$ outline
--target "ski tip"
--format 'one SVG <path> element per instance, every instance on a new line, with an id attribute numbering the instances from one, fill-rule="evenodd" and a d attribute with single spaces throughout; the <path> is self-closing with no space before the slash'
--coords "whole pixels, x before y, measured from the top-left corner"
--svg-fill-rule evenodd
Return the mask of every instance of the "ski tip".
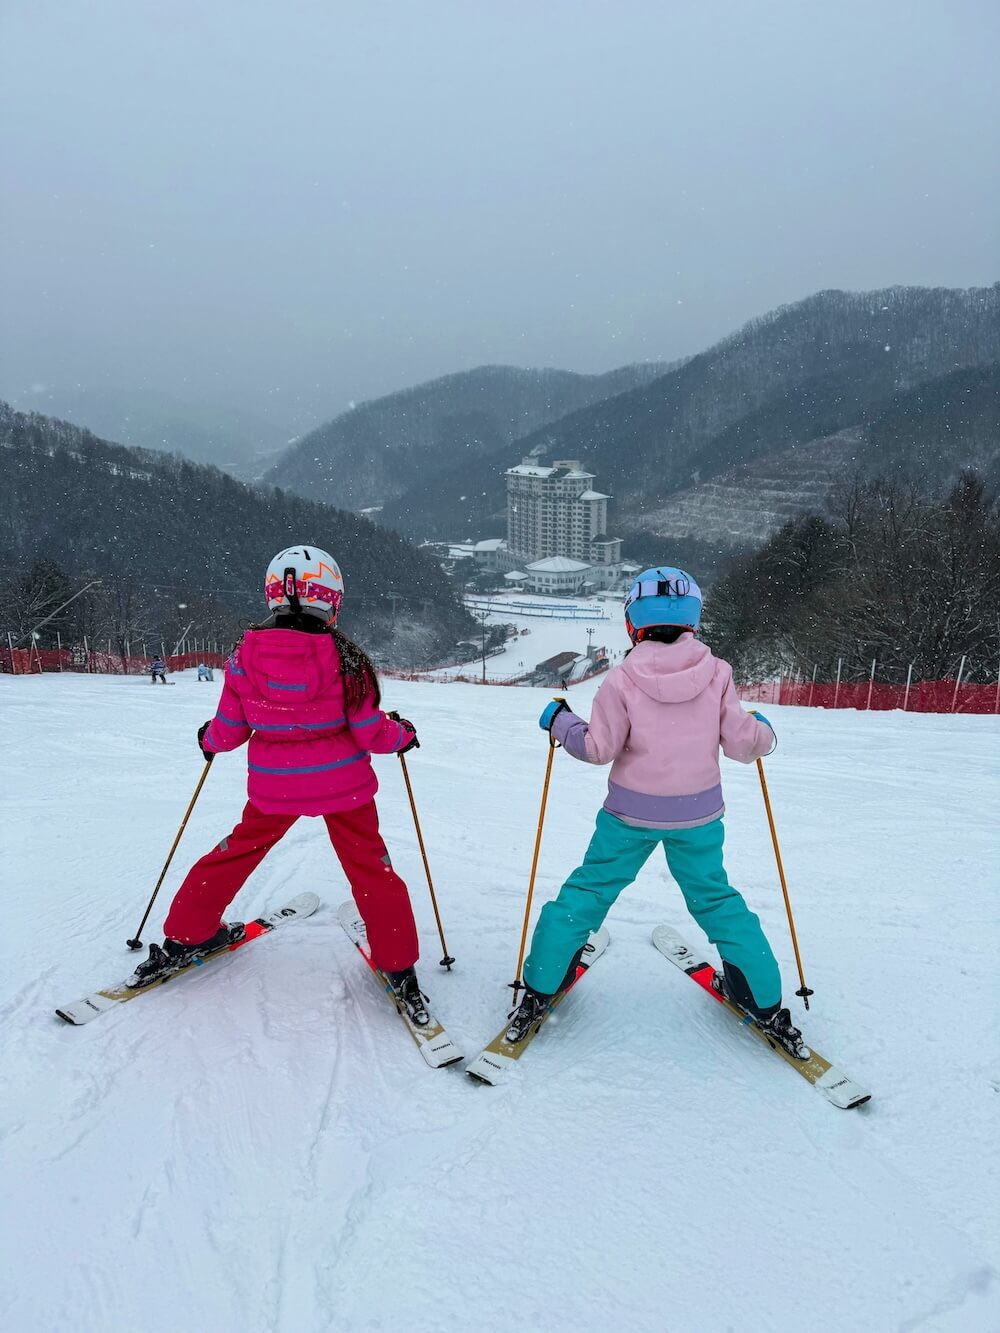
<path id="1" fill-rule="evenodd" d="M 312 914 L 319 908 L 321 900 L 318 895 L 312 892 L 304 892 L 291 900 L 278 911 L 279 916 L 308 916 Z"/>
<path id="2" fill-rule="evenodd" d="M 63 1021 L 72 1025 L 77 1025 L 77 1020 L 68 1013 L 60 1009 L 56 1009 L 54 1012 L 57 1017 Z"/>

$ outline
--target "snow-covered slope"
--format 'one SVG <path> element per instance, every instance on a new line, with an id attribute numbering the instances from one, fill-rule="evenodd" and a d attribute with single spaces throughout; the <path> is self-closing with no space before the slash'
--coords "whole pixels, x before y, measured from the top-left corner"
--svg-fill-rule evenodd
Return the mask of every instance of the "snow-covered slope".
<path id="1" fill-rule="evenodd" d="M 0 682 L 4 722 L 2 1003 L 4 1269 L 0 1322 L 11 1333 L 156 1333 L 192 1325 L 207 1333 L 500 1330 L 659 1333 L 705 1327 L 753 1333 L 1000 1328 L 996 1152 L 1000 1056 L 997 1049 L 997 719 L 774 709 L 782 744 L 768 771 L 814 1004 L 805 1034 L 875 1094 L 866 1109 L 839 1113 L 734 1025 L 654 951 L 649 931 L 666 919 L 700 942 L 662 865 L 652 861 L 609 919 L 613 945 L 500 1090 L 425 1066 L 335 921 L 346 888 L 319 821 L 301 821 L 250 882 L 235 905 L 246 916 L 313 888 L 325 903 L 314 917 L 78 1030 L 59 1024 L 51 1009 L 125 973 L 134 958 L 125 949 L 202 766 L 193 731 L 213 710 L 217 689 L 180 676 L 176 689 L 153 689 L 144 680 L 52 676 Z M 410 882 L 426 949 L 422 975 L 441 1017 L 471 1056 L 497 1028 L 509 993 L 546 750 L 534 720 L 546 692 L 388 682 L 387 702 L 418 723 L 423 744 L 409 762 L 456 971 L 444 976 L 398 763 L 380 760 L 382 824 L 396 864 Z M 772 933 L 791 992 L 795 973 L 754 769 L 726 767 L 728 868 Z M 558 754 L 539 882 L 543 901 L 583 854 L 605 775 Z M 187 864 L 231 827 L 244 800 L 243 758 L 216 761 L 165 887 L 163 909 Z M 573 692 L 584 712 L 594 685 Z"/>

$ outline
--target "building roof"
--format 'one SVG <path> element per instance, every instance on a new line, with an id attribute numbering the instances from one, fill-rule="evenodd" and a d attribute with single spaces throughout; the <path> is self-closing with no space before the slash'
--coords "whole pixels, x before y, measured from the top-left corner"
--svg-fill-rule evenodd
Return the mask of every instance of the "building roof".
<path id="1" fill-rule="evenodd" d="M 575 560 L 571 558 L 559 556 L 554 556 L 528 564 L 526 568 L 529 573 L 565 573 L 580 572 L 592 568 L 588 563 Z"/>
<path id="2" fill-rule="evenodd" d="M 527 580 L 528 576 L 525 572 L 517 570 L 508 572 L 504 576 L 505 580 L 513 582 L 522 582 Z"/>
<path id="3" fill-rule="evenodd" d="M 591 490 L 589 490 L 575 498 L 588 501 L 608 499 L 612 498 L 609 495 Z"/>
<path id="4" fill-rule="evenodd" d="M 475 543 L 474 550 L 484 552 L 495 551 L 506 545 L 506 540 L 502 538 L 486 539 Z"/>
<path id="5" fill-rule="evenodd" d="M 555 469 L 550 467 L 527 464 L 521 464 L 507 470 L 507 476 L 512 474 L 545 478 L 550 476 L 554 473 Z"/>
<path id="6" fill-rule="evenodd" d="M 535 671 L 561 671 L 577 660 L 578 654 L 574 652 L 563 652 L 535 665 Z"/>

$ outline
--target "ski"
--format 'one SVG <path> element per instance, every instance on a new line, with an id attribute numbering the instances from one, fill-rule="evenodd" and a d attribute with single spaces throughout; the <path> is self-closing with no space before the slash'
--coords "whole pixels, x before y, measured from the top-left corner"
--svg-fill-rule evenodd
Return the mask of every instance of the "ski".
<path id="1" fill-rule="evenodd" d="M 869 1102 L 871 1094 L 844 1074 L 812 1048 L 809 1060 L 797 1060 L 765 1035 L 746 1013 L 711 987 L 715 968 L 693 951 L 680 934 L 669 926 L 662 925 L 653 930 L 652 941 L 662 954 L 690 977 L 761 1041 L 818 1090 L 835 1106 L 842 1109 L 852 1109 Z"/>
<path id="2" fill-rule="evenodd" d="M 250 942 L 291 921 L 309 916 L 317 910 L 321 900 L 315 893 L 303 893 L 276 911 L 247 923 L 245 935 L 239 940 L 193 961 L 176 971 L 143 987 L 133 988 L 125 981 L 84 997 L 79 1001 L 55 1009 L 56 1015 L 67 1023 L 78 1026 L 88 1023 L 103 1013 L 160 987 L 243 947 Z"/>
<path id="3" fill-rule="evenodd" d="M 373 964 L 368 946 L 366 927 L 353 901 L 349 900 L 343 903 L 338 911 L 338 919 L 348 937 L 358 950 L 380 987 L 384 990 L 407 1029 L 427 1064 L 433 1068 L 445 1067 L 458 1062 L 463 1058 L 462 1052 L 450 1038 L 444 1028 L 431 1013 L 427 1027 L 417 1027 L 395 998 L 391 985 L 384 973 Z"/>
<path id="4" fill-rule="evenodd" d="M 497 1035 L 467 1067 L 465 1072 L 476 1081 L 496 1086 L 504 1081 L 515 1063 L 523 1054 L 553 1011 L 577 985 L 588 970 L 607 948 L 610 942 L 609 932 L 603 927 L 591 935 L 582 955 L 574 978 L 570 985 L 556 995 L 542 1017 L 520 1042 L 510 1043 L 506 1041 L 507 1023 Z"/>

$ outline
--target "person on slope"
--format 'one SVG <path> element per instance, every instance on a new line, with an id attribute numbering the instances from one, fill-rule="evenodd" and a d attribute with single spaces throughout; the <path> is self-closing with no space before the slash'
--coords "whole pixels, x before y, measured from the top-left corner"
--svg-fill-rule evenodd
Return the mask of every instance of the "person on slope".
<path id="1" fill-rule="evenodd" d="M 779 967 L 758 919 L 729 882 L 723 864 L 723 804 L 718 753 L 747 764 L 771 752 L 777 740 L 766 718 L 742 710 L 732 680 L 732 669 L 694 637 L 700 623 L 702 597 L 694 578 L 678 568 L 662 567 L 641 573 L 626 598 L 626 625 L 633 645 L 622 664 L 611 670 L 595 696 L 589 724 L 576 716 L 562 699 L 548 704 L 539 721 L 573 758 L 593 764 L 612 764 L 607 796 L 583 862 L 567 879 L 555 900 L 543 906 L 523 969 L 527 988 L 506 1034 L 510 1042 L 521 1041 L 555 996 L 571 982 L 588 935 L 599 928 L 621 891 L 633 881 L 656 846 L 661 846 L 691 914 L 723 957 L 715 984 L 796 1059 L 810 1056 L 786 1008 L 782 1008 Z"/>
<path id="2" fill-rule="evenodd" d="M 248 629 L 227 662 L 223 689 L 216 715 L 198 730 L 198 741 L 207 759 L 248 742 L 248 802 L 235 829 L 191 868 L 173 900 L 165 922 L 163 946 L 153 944 L 131 983 L 143 986 L 244 935 L 243 923 L 222 923 L 222 913 L 266 854 L 301 816 L 321 816 L 366 925 L 373 963 L 384 972 L 413 1022 L 423 1027 L 429 1020 L 414 968 L 418 955 L 417 934 L 406 885 L 394 871 L 380 833 L 374 796 L 378 788 L 370 753 L 404 753 L 418 744 L 413 724 L 382 712 L 376 670 L 367 655 L 335 626 L 343 595 L 343 578 L 333 557 L 315 546 L 297 546 L 278 553 L 267 568 L 264 595 L 271 615 L 264 624 Z"/>
<path id="3" fill-rule="evenodd" d="M 166 668 L 166 664 L 164 660 L 161 656 L 157 656 L 152 660 L 151 667 L 151 684 L 155 685 L 158 678 L 161 683 L 166 684 L 165 676 Z"/>

